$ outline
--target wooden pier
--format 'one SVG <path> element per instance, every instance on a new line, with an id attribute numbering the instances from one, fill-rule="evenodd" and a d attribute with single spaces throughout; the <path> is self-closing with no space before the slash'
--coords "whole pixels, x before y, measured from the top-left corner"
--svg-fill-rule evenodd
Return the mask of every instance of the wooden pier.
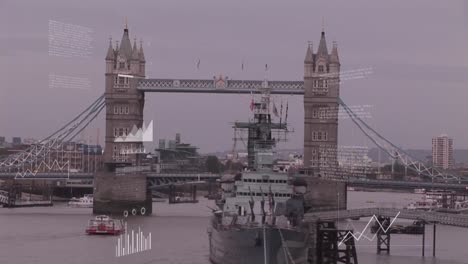
<path id="1" fill-rule="evenodd" d="M 330 263 L 340 263 L 357 264 L 357 259 L 355 249 L 355 242 L 352 230 L 340 230 L 336 228 L 334 222 L 339 220 L 350 219 L 354 219 L 362 217 L 375 217 L 379 219 L 386 219 L 385 223 L 390 224 L 390 218 L 399 218 L 423 221 L 424 225 L 429 224 L 433 225 L 432 257 L 436 257 L 436 228 L 437 224 L 448 225 L 462 227 L 468 227 L 468 215 L 464 214 L 451 214 L 447 213 L 413 210 L 390 208 L 364 208 L 362 209 L 356 209 L 333 211 L 310 212 L 305 214 L 303 222 L 309 235 L 309 262 L 313 264 Z M 377 254 L 383 253 L 390 254 L 390 233 L 387 229 L 381 230 L 387 226 L 379 229 L 376 234 L 377 244 Z M 425 240 L 425 235 L 423 232 L 422 241 L 422 256 L 424 256 Z"/>
<path id="2" fill-rule="evenodd" d="M 398 213 L 398 218 L 416 220 L 422 220 L 426 222 L 463 227 L 468 227 L 468 214 L 453 214 L 447 213 L 426 211 L 402 209 L 390 208 L 366 208 L 362 209 L 355 209 L 335 211 L 330 211 L 306 213 L 304 217 L 304 222 L 323 221 L 334 221 L 343 219 L 347 219 L 363 217 L 379 216 L 386 217 L 395 217 Z"/>

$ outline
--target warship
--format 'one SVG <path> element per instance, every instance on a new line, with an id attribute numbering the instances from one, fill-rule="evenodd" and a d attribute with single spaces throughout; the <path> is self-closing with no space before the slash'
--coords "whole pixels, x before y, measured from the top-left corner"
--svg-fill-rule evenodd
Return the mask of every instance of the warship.
<path id="1" fill-rule="evenodd" d="M 250 106 L 255 116 L 247 122 L 235 122 L 234 129 L 242 129 L 248 133 L 247 147 L 248 151 L 248 164 L 247 169 L 234 175 L 229 179 L 224 179 L 221 184 L 222 198 L 217 201 L 217 208 L 213 210 L 213 215 L 208 232 L 210 261 L 215 264 L 266 264 L 307 263 L 308 246 L 306 242 L 307 238 L 301 227 L 301 222 L 304 214 L 303 199 L 301 195 L 295 192 L 292 180 L 288 174 L 273 171 L 273 149 L 282 136 L 288 132 L 287 123 L 287 109 L 284 121 L 282 123 L 282 105 L 280 116 L 275 104 L 271 112 L 270 96 L 270 89 L 264 86 L 260 90 L 261 94 L 259 102 L 253 99 Z M 272 122 L 272 111 L 275 116 L 280 117 L 279 123 Z M 272 134 L 279 135 L 275 139 Z"/>

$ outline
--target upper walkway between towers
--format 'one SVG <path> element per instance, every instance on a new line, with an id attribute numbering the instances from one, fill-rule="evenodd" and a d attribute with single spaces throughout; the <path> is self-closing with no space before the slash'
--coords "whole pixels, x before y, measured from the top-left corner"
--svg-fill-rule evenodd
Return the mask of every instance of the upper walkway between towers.
<path id="1" fill-rule="evenodd" d="M 226 77 L 219 76 L 212 79 L 143 79 L 139 80 L 137 88 L 141 91 L 148 92 L 194 93 L 228 93 L 242 94 L 259 93 L 261 87 L 267 87 L 271 89 L 270 92 L 273 94 L 304 95 L 304 81 L 285 81 L 235 80 L 231 80 Z"/>

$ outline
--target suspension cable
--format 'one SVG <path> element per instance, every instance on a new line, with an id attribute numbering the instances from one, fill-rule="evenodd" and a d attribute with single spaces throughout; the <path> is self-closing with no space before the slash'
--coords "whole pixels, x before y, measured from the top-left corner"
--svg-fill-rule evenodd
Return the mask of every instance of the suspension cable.
<path id="1" fill-rule="evenodd" d="M 358 116 L 339 98 L 338 99 L 339 103 L 345 110 L 351 119 L 366 136 L 376 145 L 381 149 L 385 151 L 389 156 L 395 159 L 400 158 L 403 162 L 406 168 L 410 167 L 409 168 L 421 174 L 434 178 L 439 176 L 443 178 L 449 178 L 459 179 L 459 177 L 449 174 L 442 174 L 438 169 L 430 168 L 437 173 L 436 175 L 427 168 L 419 159 L 415 158 L 408 153 L 391 142 L 384 137 L 373 129 Z M 372 136 L 369 133 L 363 126 L 364 126 L 373 133 L 380 139 L 395 149 L 395 153 L 390 152 L 389 150 L 380 143 Z M 405 155 L 411 160 L 409 162 L 402 159 L 401 153 Z M 419 164 L 416 167 L 416 162 Z"/>

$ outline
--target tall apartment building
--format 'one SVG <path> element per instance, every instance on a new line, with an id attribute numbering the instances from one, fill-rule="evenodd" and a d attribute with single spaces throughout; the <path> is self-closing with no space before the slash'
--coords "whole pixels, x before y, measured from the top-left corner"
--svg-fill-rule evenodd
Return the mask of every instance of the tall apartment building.
<path id="1" fill-rule="evenodd" d="M 448 136 L 443 134 L 439 136 L 432 139 L 432 158 L 433 166 L 437 168 L 448 169 L 452 168 L 454 163 L 453 156 L 453 139 L 448 137 Z"/>

